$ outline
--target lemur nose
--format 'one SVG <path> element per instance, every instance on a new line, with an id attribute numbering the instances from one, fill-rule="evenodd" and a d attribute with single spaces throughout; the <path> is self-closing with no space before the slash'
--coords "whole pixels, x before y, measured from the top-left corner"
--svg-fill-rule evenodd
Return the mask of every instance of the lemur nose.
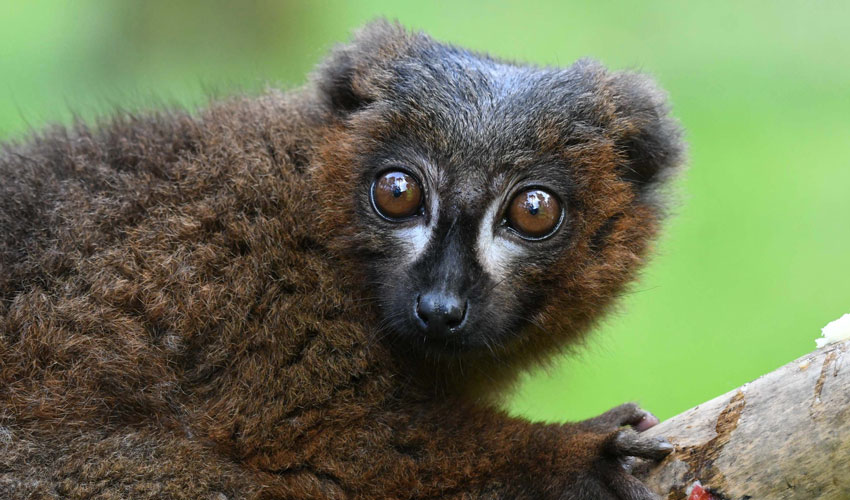
<path id="1" fill-rule="evenodd" d="M 416 314 L 425 330 L 429 333 L 439 336 L 446 336 L 454 329 L 461 325 L 466 315 L 467 302 L 456 295 L 444 292 L 429 292 L 418 297 L 415 309 Z"/>

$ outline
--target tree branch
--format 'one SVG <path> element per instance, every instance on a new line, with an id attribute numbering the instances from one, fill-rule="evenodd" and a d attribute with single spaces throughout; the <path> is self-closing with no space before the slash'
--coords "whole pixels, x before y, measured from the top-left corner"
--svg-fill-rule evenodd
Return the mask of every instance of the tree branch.
<path id="1" fill-rule="evenodd" d="M 648 430 L 646 434 L 664 436 L 677 447 L 660 465 L 638 464 L 635 474 L 664 498 L 670 500 L 695 499 L 797 499 L 850 500 L 850 340 L 823 347 L 741 387 L 680 414 Z M 688 489 L 698 480 L 707 491 L 703 496 Z M 707 362 L 706 370 L 722 369 L 721 365 L 713 367 Z"/>

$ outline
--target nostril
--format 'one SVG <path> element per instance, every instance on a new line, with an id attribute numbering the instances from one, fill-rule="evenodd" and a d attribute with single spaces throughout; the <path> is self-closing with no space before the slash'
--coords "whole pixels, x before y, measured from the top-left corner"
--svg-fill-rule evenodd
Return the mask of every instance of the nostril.
<path id="1" fill-rule="evenodd" d="M 455 328 L 462 323 L 465 316 L 468 305 L 468 301 L 464 301 L 461 305 L 459 300 L 450 305 L 448 310 L 446 312 L 446 326 L 450 328 Z"/>
<path id="2" fill-rule="evenodd" d="M 427 313 L 423 314 L 421 307 L 421 295 L 418 295 L 415 300 L 414 313 L 417 318 L 423 323 L 423 325 L 427 327 L 428 322 L 427 319 Z"/>

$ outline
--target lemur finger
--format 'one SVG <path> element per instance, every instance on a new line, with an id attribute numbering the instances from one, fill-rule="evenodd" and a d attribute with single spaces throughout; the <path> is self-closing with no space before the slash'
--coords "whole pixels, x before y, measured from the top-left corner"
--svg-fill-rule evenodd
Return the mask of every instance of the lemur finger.
<path id="1" fill-rule="evenodd" d="M 587 420 L 580 423 L 583 427 L 592 430 L 603 431 L 615 429 L 624 425 L 629 425 L 641 432 L 656 425 L 659 421 L 653 414 L 641 408 L 636 403 L 625 403 L 610 410 L 596 417 Z"/>
<path id="2" fill-rule="evenodd" d="M 631 475 L 621 472 L 613 473 L 609 479 L 609 487 L 614 490 L 619 500 L 659 500 L 658 496 L 650 490 L 642 483 Z"/>
<path id="3" fill-rule="evenodd" d="M 663 438 L 654 437 L 652 438 L 644 437 L 634 430 L 629 429 L 618 432 L 610 443 L 610 452 L 616 455 L 623 456 L 633 456 L 643 458 L 658 460 L 662 459 L 674 450 L 674 446 Z"/>

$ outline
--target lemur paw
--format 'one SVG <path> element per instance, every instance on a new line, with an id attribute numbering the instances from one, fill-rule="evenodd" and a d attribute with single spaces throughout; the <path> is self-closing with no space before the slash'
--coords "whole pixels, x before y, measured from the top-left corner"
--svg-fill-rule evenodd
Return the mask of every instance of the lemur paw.
<path id="1" fill-rule="evenodd" d="M 648 411 L 644 410 L 634 403 L 625 403 L 614 408 L 596 417 L 580 422 L 578 425 L 587 430 L 599 432 L 607 432 L 614 431 L 623 426 L 629 426 L 638 432 L 642 432 L 654 426 L 659 423 L 658 418 Z"/>
<path id="2" fill-rule="evenodd" d="M 577 424 L 584 430 L 607 435 L 602 444 L 598 458 L 592 463 L 588 470 L 560 499 L 565 500 L 656 500 L 660 498 L 630 473 L 635 457 L 651 460 L 660 460 L 673 451 L 673 446 L 662 438 L 646 436 L 640 433 L 657 424 L 659 419 L 631 402 L 617 407 L 599 416 Z"/>

